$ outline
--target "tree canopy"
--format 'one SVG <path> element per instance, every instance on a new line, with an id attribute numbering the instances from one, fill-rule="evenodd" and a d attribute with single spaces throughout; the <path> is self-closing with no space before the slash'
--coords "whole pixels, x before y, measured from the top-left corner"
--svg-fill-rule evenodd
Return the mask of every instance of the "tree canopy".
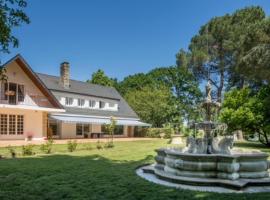
<path id="1" fill-rule="evenodd" d="M 155 88 L 153 88 L 149 86 L 145 86 L 139 90 L 133 90 L 126 93 L 125 98 L 133 109 L 134 109 L 141 118 L 143 120 L 151 124 L 155 127 L 160 127 L 167 122 L 171 122 L 173 120 L 173 116 L 172 113 L 174 112 L 175 108 L 174 102 L 171 93 L 169 89 L 165 87 Z"/>
<path id="2" fill-rule="evenodd" d="M 107 76 L 104 72 L 103 70 L 99 69 L 97 71 L 93 73 L 91 79 L 86 81 L 89 83 L 97 84 L 99 85 L 113 87 L 115 83 L 115 81 Z"/>
<path id="3" fill-rule="evenodd" d="M 25 0 L 0 0 L 0 53 L 10 53 L 10 50 L 11 46 L 16 48 L 19 44 L 19 40 L 13 34 L 13 29 L 23 24 L 30 24 L 30 19 L 24 12 L 25 7 L 26 9 L 27 3 Z M 0 61 L 0 80 L 6 80 L 5 70 L 1 67 L 1 59 Z"/>
<path id="4" fill-rule="evenodd" d="M 247 134 L 253 135 L 255 133 L 259 134 L 259 139 L 264 145 L 270 146 L 270 90 L 270 86 L 265 86 L 260 89 L 257 93 L 253 93 L 250 88 L 244 88 L 239 90 L 235 89 L 227 93 L 226 93 L 221 114 L 221 120 L 226 123 L 227 123 L 230 131 L 243 130 Z"/>
<path id="5" fill-rule="evenodd" d="M 222 93 L 227 85 L 227 89 L 234 87 L 242 88 L 251 81 L 251 82 L 257 79 L 269 80 L 269 52 L 270 36 L 269 32 L 270 28 L 269 18 L 265 14 L 262 8 L 258 7 L 248 7 L 237 11 L 230 15 L 229 14 L 219 17 L 215 17 L 201 27 L 199 33 L 192 38 L 189 48 L 191 57 L 190 66 L 195 76 L 200 80 L 205 80 L 209 78 L 216 89 L 215 92 L 217 100 L 220 102 L 222 101 Z M 211 76 L 209 77 L 209 72 Z"/>

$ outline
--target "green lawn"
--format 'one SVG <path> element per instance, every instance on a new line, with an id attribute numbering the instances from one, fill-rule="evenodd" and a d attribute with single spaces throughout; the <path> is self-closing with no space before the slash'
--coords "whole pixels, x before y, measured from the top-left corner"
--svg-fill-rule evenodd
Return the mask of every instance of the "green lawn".
<path id="1" fill-rule="evenodd" d="M 150 141 L 117 142 L 115 148 L 105 150 L 98 150 L 94 148 L 95 144 L 90 145 L 95 149 L 89 150 L 85 150 L 87 145 L 83 144 L 79 145 L 77 151 L 72 153 L 66 153 L 66 145 L 55 145 L 53 154 L 49 155 L 42 155 L 38 154 L 30 157 L 21 157 L 14 159 L 4 159 L 0 160 L 0 199 L 28 199 L 26 200 L 35 199 L 91 199 L 104 200 L 102 199 L 145 200 L 157 199 L 161 200 L 190 199 L 227 199 L 250 199 L 254 200 L 270 198 L 270 194 L 265 193 L 261 194 L 222 194 L 199 192 L 184 190 L 179 190 L 154 184 L 142 179 L 135 174 L 136 167 L 145 163 L 153 162 L 154 149 L 162 146 L 166 146 L 166 141 L 160 140 Z M 262 146 L 258 144 L 247 144 L 241 143 L 236 146 L 243 146 L 261 148 Z M 8 152 L 5 148 L 0 148 L 0 154 L 7 156 Z M 17 147 L 17 152 L 21 149 Z M 270 151 L 266 148 L 262 150 Z"/>

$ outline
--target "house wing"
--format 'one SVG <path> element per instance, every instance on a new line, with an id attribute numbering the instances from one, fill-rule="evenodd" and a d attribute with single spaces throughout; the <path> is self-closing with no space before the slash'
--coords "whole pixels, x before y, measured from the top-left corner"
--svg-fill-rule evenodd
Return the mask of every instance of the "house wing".
<path id="1" fill-rule="evenodd" d="M 35 85 L 42 93 L 43 95 L 47 97 L 52 106 L 53 106 L 58 109 L 63 109 L 63 107 L 56 98 L 45 85 L 42 81 L 31 68 L 27 62 L 25 60 L 20 54 L 18 54 L 5 63 L 2 67 L 4 68 L 13 62 L 16 62 L 17 64 L 22 70 L 30 79 Z"/>

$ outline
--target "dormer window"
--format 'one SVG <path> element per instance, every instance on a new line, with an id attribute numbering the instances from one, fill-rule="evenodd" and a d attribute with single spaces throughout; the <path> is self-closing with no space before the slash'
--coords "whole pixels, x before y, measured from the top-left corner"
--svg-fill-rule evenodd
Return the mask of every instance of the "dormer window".
<path id="1" fill-rule="evenodd" d="M 66 97 L 65 100 L 65 105 L 70 106 L 73 104 L 73 98 L 69 97 Z"/>
<path id="2" fill-rule="evenodd" d="M 89 100 L 89 106 L 90 108 L 94 108 L 96 104 L 96 101 L 92 100 Z"/>
<path id="3" fill-rule="evenodd" d="M 78 99 L 78 106 L 83 107 L 85 104 L 85 100 L 83 99 Z"/>
<path id="4" fill-rule="evenodd" d="M 116 105 L 113 103 L 109 103 L 109 107 L 114 107 Z"/>
<path id="5" fill-rule="evenodd" d="M 101 101 L 100 100 L 99 108 L 101 109 L 105 108 L 105 102 Z"/>

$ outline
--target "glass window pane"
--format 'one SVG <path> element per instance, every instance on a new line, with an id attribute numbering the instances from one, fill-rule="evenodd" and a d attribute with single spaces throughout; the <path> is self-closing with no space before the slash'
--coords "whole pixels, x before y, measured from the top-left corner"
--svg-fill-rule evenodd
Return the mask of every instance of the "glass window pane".
<path id="1" fill-rule="evenodd" d="M 9 134 L 14 135 L 16 134 L 16 115 L 9 115 Z"/>
<path id="2" fill-rule="evenodd" d="M 97 102 L 93 100 L 89 100 L 89 107 L 93 107 L 91 108 L 95 107 L 96 103 Z"/>
<path id="3" fill-rule="evenodd" d="M 9 88 L 7 92 L 9 104 L 15 105 L 17 102 L 17 92 L 16 94 L 17 90 L 17 84 L 13 83 L 9 83 Z"/>
<path id="4" fill-rule="evenodd" d="M 83 131 L 83 129 L 81 128 L 83 128 L 82 124 L 76 124 L 76 135 L 82 135 Z"/>
<path id="5" fill-rule="evenodd" d="M 18 100 L 19 102 L 23 102 L 24 100 L 24 85 L 18 85 Z"/>
<path id="6" fill-rule="evenodd" d="M 1 114 L 0 117 L 0 134 L 2 135 L 6 135 L 8 131 L 7 124 L 8 116 L 5 114 Z"/>
<path id="7" fill-rule="evenodd" d="M 117 135 L 123 135 L 124 131 L 124 126 L 118 125 L 115 127 L 114 134 Z"/>
<path id="8" fill-rule="evenodd" d="M 24 131 L 24 116 L 22 115 L 17 115 L 17 134 L 22 135 Z"/>
<path id="9" fill-rule="evenodd" d="M 104 108 L 105 106 L 105 102 L 101 101 L 100 102 L 100 108 Z"/>
<path id="10" fill-rule="evenodd" d="M 88 124 L 84 124 L 83 128 L 83 132 L 87 134 L 88 132 L 89 134 L 89 125 Z"/>
<path id="11" fill-rule="evenodd" d="M 49 131 L 51 131 L 51 133 L 53 136 L 57 136 L 58 134 L 58 125 L 57 121 L 51 120 L 49 122 Z"/>

